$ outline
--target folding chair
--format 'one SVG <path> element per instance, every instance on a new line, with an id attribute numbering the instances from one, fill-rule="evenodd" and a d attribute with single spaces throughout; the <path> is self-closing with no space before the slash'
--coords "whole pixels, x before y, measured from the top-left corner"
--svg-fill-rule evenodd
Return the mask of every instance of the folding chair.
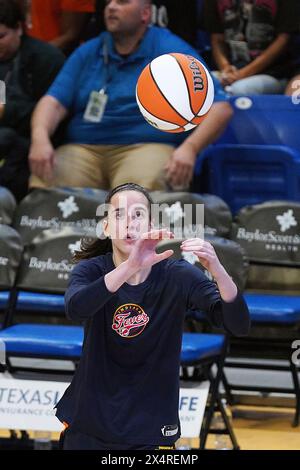
<path id="1" fill-rule="evenodd" d="M 27 324 L 23 323 L 8 327 L 0 331 L 0 341 L 5 342 L 6 352 L 6 362 L 5 369 L 14 374 L 15 370 L 26 369 L 27 371 L 42 372 L 51 372 L 48 368 L 44 369 L 28 366 L 29 364 L 14 366 L 12 358 L 30 358 L 50 360 L 55 359 L 65 361 L 65 360 L 72 361 L 76 365 L 80 357 L 83 338 L 83 328 L 79 326 L 53 325 L 37 324 Z M 56 374 L 65 374 L 70 370 L 58 369 L 54 368 L 52 372 Z"/>
<path id="2" fill-rule="evenodd" d="M 242 207 L 272 200 L 291 200 L 298 201 L 300 197 L 299 183 L 300 171 L 300 150 L 287 145 L 255 144 L 219 144 L 210 146 L 201 157 L 205 160 L 207 191 L 223 199 L 229 206 L 234 214 Z"/>
<path id="3" fill-rule="evenodd" d="M 20 236 L 13 228 L 6 225 L 0 225 L 0 311 L 4 313 L 8 306 L 10 295 L 10 291 L 14 284 L 18 267 L 21 259 L 23 248 Z M 2 327 L 1 323 L 0 327 Z"/>
<path id="4" fill-rule="evenodd" d="M 222 370 L 226 353 L 226 338 L 222 335 L 184 333 L 182 341 L 181 364 L 184 370 L 188 367 L 194 367 L 193 380 L 206 379 L 210 380 L 210 400 L 205 414 L 204 423 L 200 435 L 200 448 L 204 450 L 209 432 L 229 434 L 234 450 L 239 448 L 235 435 L 221 400 L 219 392 L 219 386 L 222 375 Z M 0 332 L 0 341 L 5 342 L 7 358 L 6 369 L 12 374 L 16 369 L 12 364 L 11 359 L 15 357 L 49 359 L 71 360 L 76 364 L 80 359 L 83 337 L 83 328 L 78 326 L 26 324 L 19 324 L 6 328 Z M 224 430 L 218 430 L 210 429 L 211 423 L 215 409 L 220 410 L 225 426 Z M 212 368 L 215 364 L 218 372 L 213 376 Z M 32 369 L 27 365 L 25 370 L 43 371 L 36 368 Z M 61 368 L 58 372 L 55 368 L 54 373 L 66 373 Z M 184 379 L 188 379 L 187 374 Z"/>
<path id="5" fill-rule="evenodd" d="M 225 267 L 227 271 L 241 290 L 243 290 L 246 283 L 248 272 L 249 264 L 244 251 L 237 242 L 220 237 L 212 236 L 208 236 L 204 238 L 211 243 L 215 249 L 218 256 L 221 262 Z M 174 250 L 173 259 L 184 259 L 204 271 L 203 267 L 196 256 L 192 253 L 185 254 L 181 251 L 180 247 L 182 240 L 180 239 L 174 239 L 170 240 L 162 240 L 157 246 L 157 251 L 160 252 L 170 249 Z"/>
<path id="6" fill-rule="evenodd" d="M 292 426 L 299 426 L 300 410 L 300 391 L 298 373 L 299 365 L 294 361 L 292 343 L 300 337 L 300 254 L 298 241 L 299 237 L 300 203 L 285 201 L 275 201 L 266 203 L 247 207 L 240 210 L 236 217 L 232 232 L 232 238 L 243 246 L 250 261 L 250 265 L 245 296 L 250 312 L 252 328 L 247 338 L 231 339 L 230 357 L 226 361 L 226 367 L 263 370 L 288 371 L 291 375 L 292 387 L 281 387 L 277 384 L 270 386 L 265 386 L 258 384 L 245 385 L 228 383 L 228 390 L 258 391 L 262 393 L 270 393 L 293 394 L 295 398 L 295 413 Z"/>
<path id="7" fill-rule="evenodd" d="M 6 188 L 0 186 L 0 224 L 6 225 L 10 225 L 12 222 L 16 208 L 16 202 L 15 198 L 11 192 Z"/>
<path id="8" fill-rule="evenodd" d="M 222 380 L 224 363 L 227 351 L 227 341 L 224 335 L 207 334 L 197 333 L 183 333 L 181 357 L 181 365 L 183 368 L 183 379 L 196 381 L 209 380 L 210 384 L 210 397 L 208 406 L 207 406 L 200 434 L 200 449 L 205 449 L 207 438 L 209 433 L 218 434 L 229 434 L 232 444 L 234 450 L 238 450 L 239 446 L 232 426 L 224 408 L 220 395 L 219 387 Z M 211 428 L 213 415 L 216 410 L 220 411 L 224 424 L 224 429 L 215 429 Z M 194 367 L 193 375 L 189 377 L 187 370 L 188 367 Z M 212 371 L 214 365 L 217 369 L 215 376 Z"/>
<path id="9" fill-rule="evenodd" d="M 184 228 L 184 237 L 188 238 L 192 236 L 191 230 L 195 230 L 197 221 L 197 212 L 199 205 L 204 205 L 204 234 L 207 236 L 220 236 L 228 239 L 232 222 L 232 215 L 228 206 L 223 200 L 216 196 L 211 194 L 199 194 L 184 192 L 172 192 L 156 191 L 151 193 L 154 203 L 164 205 L 162 217 L 164 222 L 172 229 L 177 226 Z M 154 220 L 156 223 L 161 221 Z"/>
<path id="10" fill-rule="evenodd" d="M 64 300 L 63 295 L 67 286 L 70 274 L 75 265 L 72 262 L 72 256 L 75 250 L 79 250 L 81 238 L 85 236 L 85 232 L 70 228 L 66 228 L 61 230 L 45 230 L 39 235 L 33 239 L 31 243 L 26 245 L 19 268 L 15 284 L 11 292 L 9 306 L 7 310 L 4 322 L 5 327 L 9 326 L 16 320 L 15 316 L 26 313 L 27 317 L 30 313 L 36 321 L 41 321 L 42 317 L 46 317 L 49 324 L 54 316 L 62 317 L 64 314 Z"/>
<path id="11" fill-rule="evenodd" d="M 227 389 L 231 395 L 232 402 L 232 391 L 240 391 L 259 392 L 263 394 L 275 393 L 295 395 L 295 411 L 293 421 L 293 427 L 299 426 L 300 412 L 300 390 L 298 373 L 299 369 L 299 363 L 294 362 L 292 345 L 300 336 L 300 296 L 275 295 L 249 292 L 244 295 L 249 309 L 252 327 L 250 335 L 246 338 L 232 338 L 230 344 L 230 356 L 225 363 L 226 368 L 235 368 L 274 371 L 290 371 L 292 382 L 292 387 L 281 387 L 277 385 L 270 386 L 257 384 L 247 385 L 227 382 Z M 286 363 L 277 364 L 275 360 L 286 361 Z M 259 361 L 252 361 L 259 358 Z"/>
<path id="12" fill-rule="evenodd" d="M 82 190 L 71 188 L 57 188 L 53 189 L 36 189 L 30 192 L 21 202 L 16 210 L 13 225 L 20 234 L 25 245 L 30 243 L 34 238 L 45 230 L 51 229 L 59 231 L 65 228 L 70 228 L 85 232 L 86 236 L 95 236 L 97 223 L 100 217 L 96 217 L 97 207 L 103 203 L 107 192 L 94 190 L 87 188 Z"/>

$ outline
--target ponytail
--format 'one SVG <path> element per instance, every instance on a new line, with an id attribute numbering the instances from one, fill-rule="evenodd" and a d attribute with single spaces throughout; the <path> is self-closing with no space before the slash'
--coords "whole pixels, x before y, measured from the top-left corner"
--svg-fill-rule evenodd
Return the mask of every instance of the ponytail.
<path id="1" fill-rule="evenodd" d="M 112 243 L 110 238 L 106 238 L 104 239 L 96 239 L 91 242 L 90 239 L 82 239 L 81 242 L 80 251 L 75 251 L 72 260 L 74 263 L 78 263 L 80 261 L 85 259 L 89 259 L 97 256 L 104 255 L 112 251 Z"/>

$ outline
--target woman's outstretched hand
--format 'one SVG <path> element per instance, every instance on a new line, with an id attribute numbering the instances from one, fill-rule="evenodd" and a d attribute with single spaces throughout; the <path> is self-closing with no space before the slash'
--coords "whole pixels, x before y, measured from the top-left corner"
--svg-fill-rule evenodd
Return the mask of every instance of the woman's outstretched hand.
<path id="1" fill-rule="evenodd" d="M 181 245 L 181 250 L 185 252 L 193 252 L 198 257 L 201 264 L 212 276 L 217 283 L 222 299 L 226 302 L 232 302 L 236 298 L 237 292 L 237 287 L 219 260 L 214 248 L 210 243 L 198 238 L 184 240 Z"/>
<path id="2" fill-rule="evenodd" d="M 203 267 L 215 278 L 217 278 L 219 273 L 223 271 L 223 267 L 220 262 L 215 251 L 213 246 L 209 243 L 199 238 L 194 238 L 192 239 L 188 239 L 182 242 L 180 247 L 182 251 L 187 252 L 193 252 L 198 258 Z"/>
<path id="3" fill-rule="evenodd" d="M 132 250 L 128 259 L 128 264 L 130 268 L 138 270 L 148 268 L 161 261 L 168 258 L 174 254 L 173 250 L 167 250 L 162 253 L 158 254 L 156 253 L 155 249 L 160 240 L 166 239 L 170 239 L 174 238 L 174 234 L 166 229 L 161 229 L 159 230 L 152 230 L 148 232 L 143 234 L 134 245 Z"/>

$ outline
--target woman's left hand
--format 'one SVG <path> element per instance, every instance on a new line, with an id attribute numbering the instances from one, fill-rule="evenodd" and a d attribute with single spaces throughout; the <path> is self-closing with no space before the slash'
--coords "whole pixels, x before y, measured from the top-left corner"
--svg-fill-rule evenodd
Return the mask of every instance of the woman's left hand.
<path id="1" fill-rule="evenodd" d="M 187 252 L 192 252 L 198 257 L 200 262 L 205 269 L 216 279 L 218 278 L 218 275 L 222 273 L 224 269 L 218 258 L 213 246 L 210 243 L 199 238 L 194 238 L 192 239 L 188 239 L 182 242 L 180 247 L 182 251 Z"/>

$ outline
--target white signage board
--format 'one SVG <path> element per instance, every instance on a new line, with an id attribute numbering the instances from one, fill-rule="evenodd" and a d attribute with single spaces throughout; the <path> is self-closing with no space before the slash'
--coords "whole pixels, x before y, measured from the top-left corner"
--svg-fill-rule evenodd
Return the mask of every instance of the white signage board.
<path id="1" fill-rule="evenodd" d="M 195 438 L 199 437 L 200 432 L 208 396 L 209 388 L 209 382 L 207 381 L 199 384 L 194 384 L 189 388 L 180 388 L 179 409 L 179 414 L 181 426 L 181 438 Z"/>
<path id="2" fill-rule="evenodd" d="M 4 374 L 0 374 L 0 429 L 30 430 L 60 432 L 63 427 L 59 420 L 55 416 L 55 411 L 54 406 L 59 400 L 70 383 L 51 381 L 23 380 L 8 378 Z M 204 382 L 188 388 L 180 388 L 179 413 L 181 425 L 182 437 L 199 437 L 209 389 L 209 382 Z"/>

